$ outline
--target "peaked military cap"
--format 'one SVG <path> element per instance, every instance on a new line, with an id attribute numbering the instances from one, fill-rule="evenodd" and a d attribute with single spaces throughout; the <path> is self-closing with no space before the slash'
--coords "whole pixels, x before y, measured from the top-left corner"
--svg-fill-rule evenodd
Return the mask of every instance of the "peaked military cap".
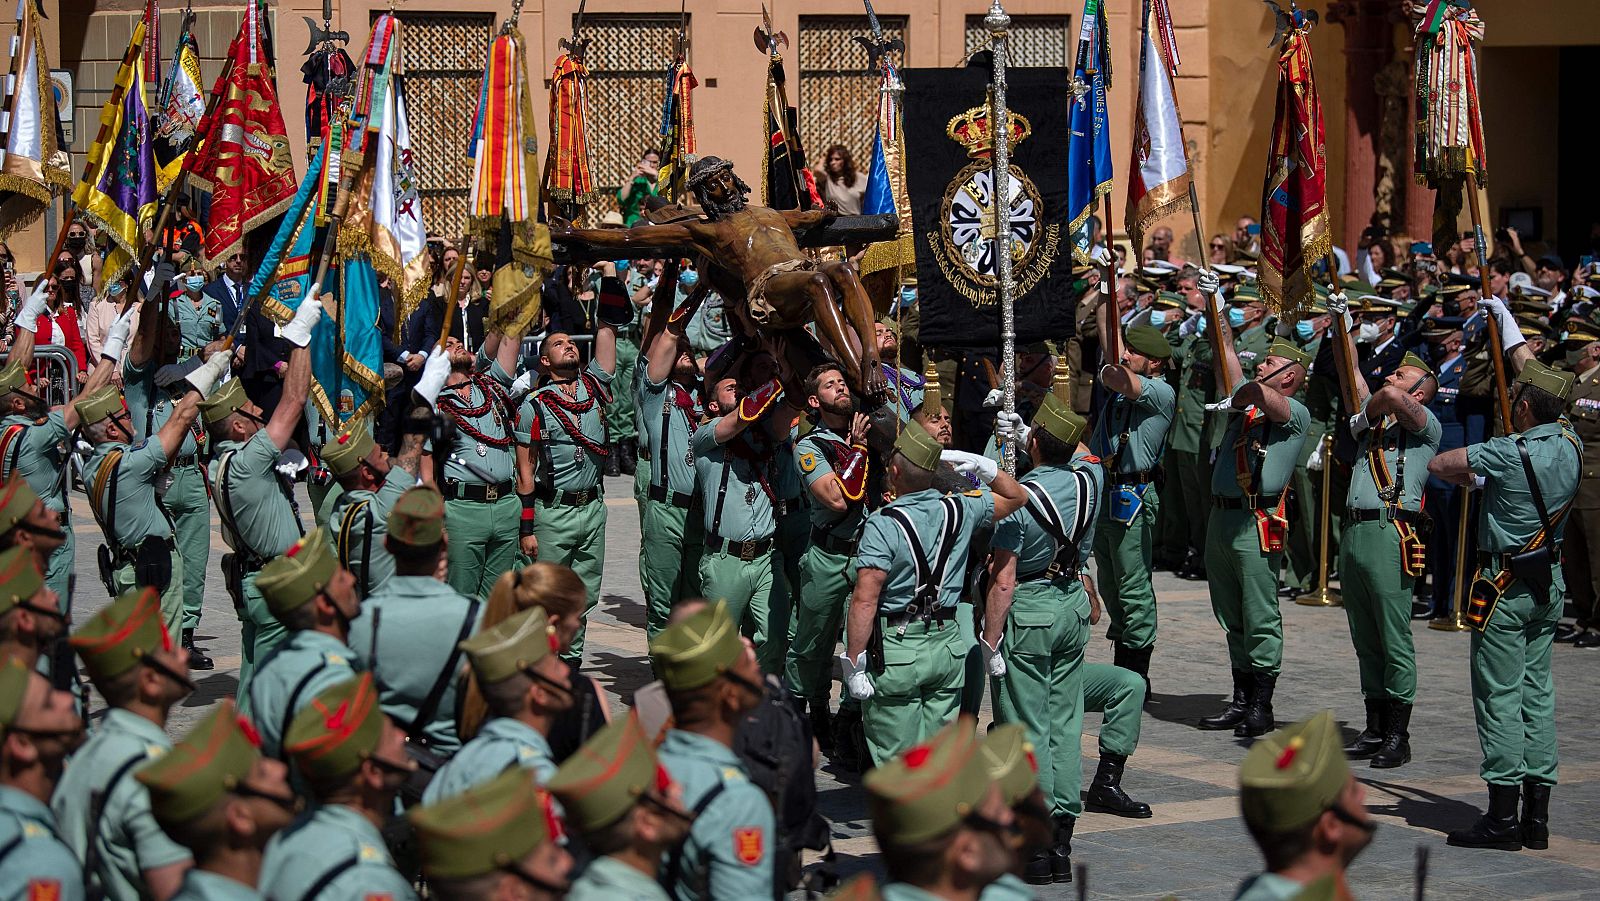
<path id="1" fill-rule="evenodd" d="M 1262 297 L 1259 288 L 1251 284 L 1241 284 L 1229 299 L 1228 303 L 1258 303 L 1262 301 Z"/>
<path id="2" fill-rule="evenodd" d="M 22 546 L 15 546 L 0 553 L 0 613 L 4 613 L 34 597 L 44 586 L 44 578 L 30 549 Z"/>
<path id="3" fill-rule="evenodd" d="M 96 682 L 115 677 L 133 668 L 157 649 L 171 650 L 172 638 L 166 631 L 160 607 L 160 594 L 152 587 L 143 587 L 128 591 L 109 604 L 71 635 L 69 643 L 82 659 L 92 678 Z"/>
<path id="4" fill-rule="evenodd" d="M 1087 420 L 1071 409 L 1053 394 L 1047 394 L 1033 417 L 1032 427 L 1042 429 L 1071 447 L 1076 447 L 1087 428 Z"/>
<path id="5" fill-rule="evenodd" d="M 907 422 L 894 442 L 894 449 L 916 467 L 932 472 L 938 468 L 943 447 L 919 424 L 914 422 Z"/>
<path id="6" fill-rule="evenodd" d="M 325 589 L 337 571 L 338 565 L 325 529 L 318 527 L 302 537 L 282 555 L 268 562 L 258 573 L 256 585 L 272 615 L 281 617 L 301 607 Z"/>
<path id="7" fill-rule="evenodd" d="M 242 380 L 235 378 L 223 382 L 201 401 L 199 405 L 201 414 L 206 423 L 218 423 L 244 406 L 248 399 L 243 388 Z"/>
<path id="8" fill-rule="evenodd" d="M 1434 371 L 1430 365 L 1415 353 L 1407 352 L 1402 359 L 1400 365 L 1417 368 L 1426 372 L 1430 375 L 1434 375 Z"/>
<path id="9" fill-rule="evenodd" d="M 494 684 L 516 675 L 559 650 L 559 640 L 548 622 L 546 611 L 539 606 L 518 613 L 458 644 L 468 658 L 474 672 L 483 684 Z"/>
<path id="10" fill-rule="evenodd" d="M 397 499 L 387 518 L 387 533 L 390 538 L 400 543 L 415 547 L 426 547 L 438 544 L 442 540 L 445 510 L 442 496 L 436 488 L 430 485 L 419 485 L 408 489 Z"/>
<path id="11" fill-rule="evenodd" d="M 581 832 L 594 832 L 620 820 L 646 792 L 654 790 L 658 799 L 665 800 L 670 779 L 662 767 L 635 712 L 613 721 L 596 733 L 564 762 L 546 784 L 549 791 L 561 802 L 566 820 Z"/>
<path id="12" fill-rule="evenodd" d="M 182 824 L 206 813 L 218 802 L 244 782 L 260 755 L 258 734 L 250 722 L 240 716 L 232 699 L 223 699 L 184 739 L 174 744 L 168 752 L 136 771 L 135 776 L 148 790 L 153 814 L 161 824 Z"/>
<path id="13" fill-rule="evenodd" d="M 1129 328 L 1126 333 L 1126 342 L 1129 348 L 1146 357 L 1157 359 L 1168 359 L 1171 355 L 1171 345 L 1160 330 L 1148 325 L 1140 325 Z"/>
<path id="14" fill-rule="evenodd" d="M 319 452 L 323 460 L 331 471 L 337 476 L 343 476 L 351 472 L 369 456 L 376 444 L 364 420 L 348 422 L 339 434 L 322 445 Z"/>
<path id="15" fill-rule="evenodd" d="M 1309 719 L 1273 732 L 1252 745 L 1240 767 L 1240 801 L 1244 820 L 1255 827 L 1273 832 L 1288 832 L 1305 826 L 1332 807 L 1344 789 L 1350 770 L 1343 750 L 1338 728 L 1330 711 L 1324 711 Z"/>
<path id="16" fill-rule="evenodd" d="M 950 833 L 977 809 L 991 781 L 979 756 L 974 720 L 969 716 L 960 716 L 926 741 L 868 772 L 864 779 L 874 830 L 881 841 L 902 845 L 914 845 Z"/>
<path id="17" fill-rule="evenodd" d="M 669 690 L 690 690 L 702 687 L 731 670 L 745 650 L 737 626 L 730 616 L 725 601 L 718 601 L 666 628 L 649 642 L 649 652 L 662 681 Z"/>
<path id="18" fill-rule="evenodd" d="M 407 816 L 416 834 L 423 872 L 430 879 L 460 879 L 483 875 L 511 867 L 545 842 L 559 839 L 562 832 L 546 791 L 540 788 L 531 770 L 513 766 L 491 780 L 445 800 L 413 809 Z"/>
<path id="19" fill-rule="evenodd" d="M 1575 381 L 1575 374 L 1554 369 L 1536 360 L 1529 360 L 1515 379 L 1515 384 L 1526 384 L 1542 389 L 1564 401 L 1568 399 Z"/>
<path id="20" fill-rule="evenodd" d="M 17 657 L 10 657 L 0 660 L 0 738 L 14 724 L 20 712 L 33 671 Z"/>
<path id="21" fill-rule="evenodd" d="M 1267 356 L 1276 356 L 1300 365 L 1304 367 L 1310 367 L 1312 360 L 1311 356 L 1303 349 L 1287 341 L 1279 339 L 1274 342 L 1268 347 Z"/>
<path id="22" fill-rule="evenodd" d="M 108 385 L 78 397 L 73 403 L 81 424 L 86 426 L 100 422 L 113 415 L 126 410 L 126 404 L 121 392 L 115 385 Z"/>
<path id="23" fill-rule="evenodd" d="M 1015 723 L 995 725 L 982 740 L 978 752 L 990 780 L 998 784 L 1007 806 L 1014 806 L 1033 792 L 1038 786 L 1036 760 L 1033 747 L 1028 740 L 1023 725 Z"/>
<path id="24" fill-rule="evenodd" d="M 350 775 L 375 751 L 382 736 L 385 716 L 378 702 L 378 692 L 371 673 L 366 671 L 357 677 L 327 688 L 295 715 L 283 739 L 284 751 L 308 778 L 331 780 Z"/>

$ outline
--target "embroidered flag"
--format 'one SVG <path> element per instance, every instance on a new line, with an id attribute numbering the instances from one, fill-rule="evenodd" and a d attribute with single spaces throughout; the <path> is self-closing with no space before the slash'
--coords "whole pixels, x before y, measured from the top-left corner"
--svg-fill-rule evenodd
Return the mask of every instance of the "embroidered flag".
<path id="1" fill-rule="evenodd" d="M 1484 25 L 1474 9 L 1443 0 L 1433 0 L 1425 5 L 1412 6 L 1418 17 L 1416 25 L 1415 78 L 1417 112 L 1414 171 L 1419 183 L 1435 189 L 1434 244 L 1440 248 L 1455 241 L 1465 190 L 1481 190 L 1486 181 L 1485 144 L 1478 93 L 1478 74 L 1475 45 L 1484 39 Z"/>
<path id="2" fill-rule="evenodd" d="M 697 152 L 692 110 L 692 90 L 699 85 L 686 60 L 679 58 L 668 70 L 661 128 L 660 166 L 658 172 L 658 192 L 674 202 L 683 200 L 689 164 L 687 159 Z"/>
<path id="3" fill-rule="evenodd" d="M 898 291 L 902 267 L 913 267 L 916 261 L 910 204 L 906 191 L 905 150 L 902 132 L 903 114 L 898 98 L 903 91 L 898 70 L 887 58 L 880 59 L 880 79 L 877 127 L 862 208 L 863 214 L 872 215 L 892 213 L 898 216 L 898 232 L 893 240 L 870 243 L 860 261 L 860 273 L 864 277 L 881 270 L 895 269 L 889 290 Z"/>
<path id="4" fill-rule="evenodd" d="M 85 219 L 98 225 L 112 242 L 102 270 L 102 280 L 109 284 L 136 261 L 144 244 L 144 229 L 153 219 L 158 197 L 155 168 L 150 138 L 150 123 L 145 100 L 142 43 L 146 26 L 142 20 L 135 27 L 127 52 L 114 80 L 111 95 L 101 113 L 99 134 L 89 151 L 85 177 L 74 190 L 73 199 Z"/>
<path id="5" fill-rule="evenodd" d="M 6 82 L 3 154 L 0 158 L 0 240 L 35 221 L 56 195 L 72 185 L 66 154 L 60 150 L 57 139 L 57 107 L 38 21 L 37 0 L 19 0 L 17 11 L 18 32 L 13 41 L 13 67 Z"/>
<path id="6" fill-rule="evenodd" d="M 158 190 L 164 192 L 178 176 L 187 153 L 191 150 L 197 130 L 205 112 L 205 99 L 200 86 L 202 82 L 196 43 L 192 32 L 186 32 L 179 37 L 171 67 L 157 99 L 157 116 L 152 137 L 152 143 L 157 169 Z"/>
<path id="7" fill-rule="evenodd" d="M 561 203 L 578 204 L 590 202 L 599 196 L 593 185 L 593 158 L 588 146 L 586 81 L 590 72 L 582 61 L 568 53 L 562 53 L 556 60 L 551 78 L 550 111 L 550 141 L 545 171 L 545 187 L 548 197 Z"/>
<path id="8" fill-rule="evenodd" d="M 1110 194 L 1112 187 L 1112 168 L 1107 94 L 1110 84 L 1110 58 L 1104 10 L 1098 0 L 1086 0 L 1074 74 L 1070 140 L 1068 144 L 1068 212 L 1074 257 L 1082 264 L 1090 265 L 1088 220 L 1102 198 Z"/>
<path id="9" fill-rule="evenodd" d="M 1125 223 L 1136 249 L 1142 246 L 1144 232 L 1160 218 L 1189 209 L 1191 174 L 1172 77 L 1179 63 L 1172 21 L 1166 0 L 1144 0 L 1142 22 L 1139 79 Z"/>
<path id="10" fill-rule="evenodd" d="M 1305 309 L 1314 300 L 1313 266 L 1327 257 L 1332 249 L 1326 201 L 1326 164 L 1322 110 L 1313 74 L 1309 33 L 1312 23 L 1296 9 L 1281 45 L 1278 67 L 1278 94 L 1263 196 L 1259 285 L 1263 301 L 1280 315 Z"/>

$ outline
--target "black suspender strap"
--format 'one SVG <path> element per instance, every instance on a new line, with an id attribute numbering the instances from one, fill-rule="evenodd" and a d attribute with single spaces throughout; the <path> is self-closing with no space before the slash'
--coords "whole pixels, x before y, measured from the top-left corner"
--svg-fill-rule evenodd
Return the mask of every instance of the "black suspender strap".
<path id="1" fill-rule="evenodd" d="M 297 711 L 300 698 L 312 679 L 328 667 L 328 663 L 325 660 L 301 676 L 290 693 L 283 715 L 279 735 L 278 758 L 287 762 L 287 755 L 284 749 L 285 739 L 289 728 Z"/>
<path id="2" fill-rule="evenodd" d="M 722 449 L 723 457 L 722 468 L 718 493 L 711 529 L 711 534 L 721 537 L 720 524 L 733 461 L 731 452 L 725 445 Z"/>
<path id="3" fill-rule="evenodd" d="M 461 655 L 460 643 L 468 638 L 476 620 L 479 602 L 475 599 L 470 601 L 467 613 L 460 627 L 456 641 L 452 646 L 451 652 L 443 669 L 437 677 L 429 693 L 419 708 L 416 716 L 406 731 L 413 740 L 420 740 L 424 738 L 424 728 L 433 718 L 442 699 L 443 693 L 455 675 Z"/>
<path id="4" fill-rule="evenodd" d="M 25 831 L 19 827 L 19 832 L 13 839 L 0 848 L 0 865 L 2 865 L 6 858 L 19 847 L 26 836 Z"/>
<path id="5" fill-rule="evenodd" d="M 1056 546 L 1051 565 L 1058 572 L 1076 570 L 1076 560 L 1067 560 L 1068 555 L 1075 555 L 1078 550 L 1077 545 L 1090 519 L 1090 506 L 1085 502 L 1093 482 L 1086 473 L 1073 466 L 1070 470 L 1076 482 L 1076 506 L 1072 528 L 1067 530 L 1065 520 L 1050 495 L 1037 482 L 1027 481 L 1021 483 L 1029 496 L 1024 508 L 1033 520 L 1041 527 Z"/>
<path id="6" fill-rule="evenodd" d="M 361 596 L 365 598 L 370 592 L 370 559 L 372 532 L 375 524 L 369 499 L 354 503 L 346 508 L 341 519 L 338 535 L 338 554 L 341 565 L 355 573 L 357 568 L 353 566 L 350 554 L 351 533 L 357 513 L 364 510 L 367 528 L 363 541 L 363 556 L 358 575 Z"/>
<path id="7" fill-rule="evenodd" d="M 664 875 L 660 883 L 669 896 L 675 896 L 675 888 L 682 879 L 682 871 L 684 850 L 690 839 L 686 839 L 673 849 L 663 870 Z M 726 789 L 726 783 L 718 781 L 694 806 L 692 812 L 696 818 L 705 812 L 709 807 Z M 705 898 L 716 898 L 708 883 Z M 710 869 L 707 868 L 707 878 L 710 879 Z"/>
<path id="8" fill-rule="evenodd" d="M 1545 545 L 1555 546 L 1555 520 L 1564 515 L 1571 506 L 1570 502 L 1553 518 L 1547 509 L 1527 447 L 1525 438 L 1519 435 L 1515 440 L 1531 495 L 1540 518 L 1542 541 L 1538 536 L 1525 547 L 1524 551 L 1532 550 Z M 1581 477 L 1582 460 L 1580 451 L 1579 461 Z"/>
<path id="9" fill-rule="evenodd" d="M 960 525 L 960 505 L 954 498 L 941 498 L 942 518 L 939 542 L 935 548 L 937 559 L 932 559 L 917 537 L 915 528 L 904 512 L 895 508 L 884 508 L 882 512 L 899 526 L 912 553 L 916 582 L 912 603 L 923 613 L 931 612 L 938 604 L 946 565 L 954 537 Z"/>
<path id="10" fill-rule="evenodd" d="M 110 797 L 123 778 L 136 766 L 145 762 L 149 759 L 145 754 L 141 753 L 130 758 L 119 765 L 101 791 L 92 794 L 90 801 L 92 811 L 88 823 L 84 870 L 85 881 L 93 879 L 99 863 L 99 856 L 97 838 L 107 803 Z M 100 889 L 103 896 L 105 886 L 101 883 Z"/>
<path id="11" fill-rule="evenodd" d="M 326 871 L 316 880 L 300 898 L 300 901 L 311 901 L 318 898 L 324 890 L 328 888 L 335 879 L 359 863 L 359 855 L 352 855 L 342 860 Z"/>

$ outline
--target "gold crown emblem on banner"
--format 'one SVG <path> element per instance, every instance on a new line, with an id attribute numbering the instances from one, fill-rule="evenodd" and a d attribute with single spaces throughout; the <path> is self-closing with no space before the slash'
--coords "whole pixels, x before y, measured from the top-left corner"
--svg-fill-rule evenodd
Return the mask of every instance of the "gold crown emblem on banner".
<path id="1" fill-rule="evenodd" d="M 969 157 L 978 158 L 988 156 L 994 145 L 994 135 L 989 106 L 984 105 L 972 107 L 952 118 L 947 125 L 947 136 L 966 147 Z M 1011 146 L 1015 146 L 1031 134 L 1031 124 L 1025 116 L 1012 112 L 1008 115 L 1011 134 Z"/>

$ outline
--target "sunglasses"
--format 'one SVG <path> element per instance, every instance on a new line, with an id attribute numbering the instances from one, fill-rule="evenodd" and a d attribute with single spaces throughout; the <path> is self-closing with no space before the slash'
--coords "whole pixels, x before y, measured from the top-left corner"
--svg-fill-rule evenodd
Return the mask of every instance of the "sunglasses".
<path id="1" fill-rule="evenodd" d="M 1227 246 L 1225 243 L 1218 242 L 1210 243 L 1210 249 L 1217 250 L 1225 250 Z"/>

